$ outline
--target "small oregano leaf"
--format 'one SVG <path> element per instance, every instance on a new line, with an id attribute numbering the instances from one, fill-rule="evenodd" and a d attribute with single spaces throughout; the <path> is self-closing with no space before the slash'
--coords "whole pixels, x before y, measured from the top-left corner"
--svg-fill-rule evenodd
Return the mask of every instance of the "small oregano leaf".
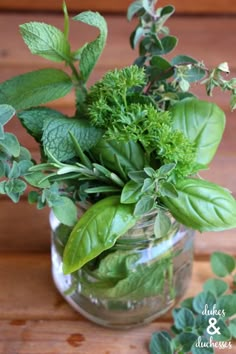
<path id="1" fill-rule="evenodd" d="M 208 291 L 212 293 L 216 298 L 224 294 L 228 289 L 228 284 L 225 282 L 219 279 L 208 279 L 205 283 L 204 282 L 203 289 L 206 293 Z"/>
<path id="2" fill-rule="evenodd" d="M 199 314 L 204 314 L 204 313 L 206 306 L 210 311 L 216 303 L 216 299 L 214 295 L 210 292 L 209 291 L 207 292 L 202 292 L 197 295 L 193 300 L 193 307 L 195 311 Z"/>
<path id="3" fill-rule="evenodd" d="M 160 210 L 159 210 L 157 215 L 155 219 L 154 228 L 154 233 L 156 238 L 161 238 L 167 236 L 171 226 L 171 221 L 168 215 Z"/>
<path id="4" fill-rule="evenodd" d="M 211 256 L 211 257 L 210 261 L 212 270 L 216 275 L 220 277 L 224 277 L 228 275 L 233 272 L 236 266 L 236 264 L 235 259 L 231 256 L 227 254 L 220 252 L 214 252 Z"/>
<path id="5" fill-rule="evenodd" d="M 0 124 L 3 126 L 13 117 L 15 113 L 15 109 L 11 106 L 6 104 L 0 104 Z"/>
<path id="6" fill-rule="evenodd" d="M 174 324 L 177 329 L 187 330 L 191 330 L 194 327 L 195 323 L 194 315 L 193 315 L 192 311 L 186 308 L 180 308 L 182 309 L 175 310 L 174 309 L 172 313 L 174 318 Z"/>
<path id="7" fill-rule="evenodd" d="M 62 223 L 68 226 L 74 226 L 77 220 L 77 208 L 73 201 L 69 198 L 64 196 L 60 196 L 56 201 L 56 202 L 52 207 L 53 212 L 58 220 Z"/>
<path id="8" fill-rule="evenodd" d="M 171 345 L 171 342 L 166 335 L 161 332 L 156 332 L 152 334 L 152 335 L 149 347 L 150 353 L 151 354 L 173 354 L 174 352 Z"/>

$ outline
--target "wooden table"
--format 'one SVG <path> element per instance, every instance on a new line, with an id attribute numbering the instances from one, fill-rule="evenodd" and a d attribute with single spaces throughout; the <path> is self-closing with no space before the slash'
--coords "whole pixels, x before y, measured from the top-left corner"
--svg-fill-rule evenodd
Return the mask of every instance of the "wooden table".
<path id="1" fill-rule="evenodd" d="M 37 211 L 34 206 L 29 206 L 25 197 L 20 204 L 15 205 L 5 198 L 1 196 L 0 233 L 1 254 L 0 261 L 0 354 L 69 354 L 73 353 L 90 354 L 148 354 L 148 342 L 153 331 L 171 327 L 170 313 L 149 325 L 141 328 L 128 331 L 108 330 L 92 324 L 72 310 L 58 293 L 52 282 L 50 267 L 50 235 L 48 223 L 48 210 Z M 173 34 L 177 34 L 180 39 L 178 52 L 194 56 L 202 60 L 210 67 L 227 60 L 231 67 L 232 73 L 236 74 L 235 50 L 236 46 L 236 21 L 234 17 L 177 17 L 171 21 L 170 26 Z M 38 57 L 30 55 L 20 38 L 17 25 L 32 20 L 44 21 L 63 27 L 61 15 L 0 13 L 0 81 L 30 70 L 48 66 L 48 62 Z M 227 113 L 228 123 L 222 144 L 210 169 L 202 174 L 206 178 L 226 186 L 236 195 L 236 137 L 236 123 L 235 114 L 229 112 L 227 95 L 216 92 L 215 100 Z M 236 254 L 235 230 L 226 232 L 197 234 L 196 240 L 194 268 L 192 282 L 186 296 L 193 295 L 200 291 L 204 281 L 212 275 L 209 265 L 209 256 L 213 251 L 220 250 Z M 98 79 L 106 70 L 131 64 L 136 54 L 129 49 L 128 37 L 133 25 L 128 24 L 124 16 L 107 16 L 109 31 L 108 44 L 90 83 Z M 38 153 L 34 141 L 28 137 L 17 121 L 13 120 L 8 128 L 18 133 L 22 143 L 28 147 L 37 159 Z M 71 40 L 75 49 L 82 45 L 82 40 L 88 40 L 96 33 L 92 30 L 79 32 L 81 27 L 74 23 L 71 32 Z M 73 96 L 69 95 L 61 100 L 50 105 L 68 113 L 72 111 Z M 202 87 L 195 87 L 200 97 L 205 97 Z M 236 343 L 233 351 L 220 351 L 220 353 L 236 353 Z"/>

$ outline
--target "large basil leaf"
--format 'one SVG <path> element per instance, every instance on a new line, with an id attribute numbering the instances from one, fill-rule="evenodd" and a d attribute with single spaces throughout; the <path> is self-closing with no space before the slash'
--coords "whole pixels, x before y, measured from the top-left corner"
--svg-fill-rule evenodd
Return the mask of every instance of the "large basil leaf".
<path id="1" fill-rule="evenodd" d="M 92 150 L 92 151 L 96 158 L 100 159 L 100 160 L 105 167 L 114 171 L 119 174 L 121 174 L 121 169 L 126 175 L 131 171 L 137 171 L 142 170 L 145 166 L 145 157 L 144 152 L 140 145 L 133 141 L 124 142 L 108 141 L 104 141 L 102 138 L 98 143 Z"/>
<path id="2" fill-rule="evenodd" d="M 17 76 L 0 84 L 0 103 L 11 105 L 17 110 L 21 110 L 36 106 L 55 100 L 64 96 L 69 93 L 73 86 L 71 79 L 64 71 L 57 69 L 42 69 Z"/>
<path id="3" fill-rule="evenodd" d="M 45 148 L 49 150 L 54 157 L 60 161 L 66 161 L 66 160 L 74 157 L 76 153 L 73 142 L 69 133 L 72 133 L 73 135 L 78 141 L 82 150 L 87 150 L 97 143 L 101 137 L 103 133 L 101 129 L 91 126 L 89 122 L 81 119 L 71 118 L 71 119 L 60 117 L 57 118 L 53 117 L 45 121 L 43 135 L 43 144 Z"/>
<path id="4" fill-rule="evenodd" d="M 106 42 L 107 34 L 107 25 L 105 19 L 98 13 L 90 11 L 86 11 L 81 13 L 73 18 L 74 20 L 82 22 L 89 25 L 97 28 L 100 32 L 99 36 L 95 40 L 91 42 L 86 44 L 80 51 L 80 70 L 85 82 L 88 78 L 100 56 L 102 52 Z"/>
<path id="5" fill-rule="evenodd" d="M 175 187 L 178 193 L 178 198 L 163 197 L 162 200 L 166 206 L 177 220 L 187 226 L 200 231 L 218 231 L 236 227 L 236 202 L 229 191 L 217 185 L 207 181 L 199 179 L 185 179 L 177 183 Z"/>
<path id="6" fill-rule="evenodd" d="M 93 259 L 105 250 L 111 248 L 119 237 L 125 233 L 130 228 L 134 225 L 137 219 L 133 216 L 133 206 L 121 204 L 119 196 L 112 196 L 101 200 L 88 209 L 83 215 L 73 229 L 65 249 L 63 260 L 64 274 L 70 273 L 80 268 L 89 261 Z"/>
<path id="7" fill-rule="evenodd" d="M 225 116 L 223 111 L 216 105 L 212 103 L 192 98 L 181 101 L 174 105 L 171 111 L 173 118 L 173 124 L 174 128 L 183 131 L 186 136 L 193 142 L 196 144 L 197 151 L 196 154 L 196 163 L 206 165 L 211 161 L 221 140 L 225 125 Z"/>

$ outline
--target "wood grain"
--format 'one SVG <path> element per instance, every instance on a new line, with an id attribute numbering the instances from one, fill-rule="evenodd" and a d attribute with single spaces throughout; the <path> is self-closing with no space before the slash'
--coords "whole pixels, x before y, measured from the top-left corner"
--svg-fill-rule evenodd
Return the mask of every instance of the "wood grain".
<path id="1" fill-rule="evenodd" d="M 5 197 L 1 199 L 0 228 L 0 282 L 1 286 L 0 297 L 0 354 L 147 354 L 149 341 L 152 331 L 170 328 L 172 322 L 170 312 L 160 319 L 147 326 L 129 331 L 115 331 L 96 326 L 85 319 L 71 308 L 58 293 L 52 281 L 50 258 L 50 234 L 47 209 L 39 211 L 33 206 L 28 204 L 25 196 L 20 204 L 14 204 Z M 190 54 L 202 60 L 211 67 L 227 59 L 236 77 L 235 46 L 236 21 L 234 17 L 176 17 L 172 20 L 170 27 L 173 34 L 178 34 L 180 41 L 177 53 Z M 62 16 L 48 13 L 12 13 L 0 13 L 0 36 L 1 40 L 0 57 L 0 81 L 30 70 L 34 70 L 51 65 L 46 60 L 30 54 L 21 39 L 18 30 L 18 24 L 32 20 L 49 22 L 61 27 L 63 26 Z M 228 108 L 228 96 L 216 91 L 214 98 L 227 114 L 227 125 L 223 140 L 216 156 L 209 170 L 202 173 L 204 177 L 229 188 L 236 197 L 235 173 L 236 159 L 236 141 L 235 136 L 236 126 L 235 113 L 231 113 Z M 132 64 L 136 54 L 129 48 L 128 37 L 134 24 L 127 23 L 124 16 L 106 15 L 109 28 L 108 44 L 89 83 L 91 84 L 101 77 L 107 70 Z M 192 281 L 186 296 L 192 296 L 200 291 L 205 280 L 212 275 L 209 263 L 209 256 L 213 251 L 220 250 L 236 255 L 235 229 L 223 232 L 197 234 L 195 242 L 195 258 Z M 181 10 L 191 7 L 190 11 L 209 10 L 209 5 L 216 12 L 222 11 L 223 5 L 228 12 L 229 6 L 236 12 L 236 5 L 233 1 L 217 2 L 209 0 L 194 2 L 175 0 Z M 17 133 L 21 142 L 29 148 L 35 158 L 40 159 L 36 143 L 26 133 L 17 120 L 13 119 L 7 129 Z M 71 31 L 71 41 L 74 49 L 83 44 L 82 37 L 86 42 L 98 34 L 92 29 L 85 28 L 74 22 Z M 55 109 L 61 110 L 66 114 L 73 114 L 73 93 L 51 104 Z M 127 0 L 108 2 L 100 0 L 97 6 L 112 6 L 114 11 L 122 11 Z M 59 1 L 54 0 L 48 1 L 43 0 L 29 3 L 35 9 L 43 6 L 59 8 Z M 1 0 L 0 9 L 6 6 L 13 9 L 17 1 L 9 0 Z M 196 85 L 195 90 L 199 97 L 206 99 L 203 88 Z M 28 7 L 29 1 L 23 0 L 17 2 L 17 7 L 23 9 Z M 75 2 L 80 10 L 85 2 Z M 68 0 L 68 4 L 73 8 L 75 0 Z M 229 354 L 229 351 L 222 350 L 217 353 Z M 236 342 L 231 352 L 236 352 Z M 86 7 L 94 1 L 86 1 Z"/>
<path id="2" fill-rule="evenodd" d="M 196 1 L 182 0 L 162 0 L 158 5 L 162 7 L 171 4 L 176 7 L 177 13 L 192 14 L 229 14 L 236 13 L 236 5 L 234 0 L 217 1 L 213 0 L 200 0 Z M 130 0 L 122 0 L 116 1 L 102 0 L 98 1 L 92 0 L 81 1 L 73 0 L 67 0 L 66 2 L 69 9 L 76 12 L 89 9 L 104 12 L 114 13 L 121 12 L 126 13 L 128 6 L 133 2 Z M 48 1 L 44 0 L 39 1 L 23 0 L 19 1 L 15 0 L 1 0 L 0 5 L 0 9 L 9 10 L 32 10 L 37 11 L 41 10 L 54 11 L 60 11 L 62 6 L 62 0 L 52 0 Z"/>

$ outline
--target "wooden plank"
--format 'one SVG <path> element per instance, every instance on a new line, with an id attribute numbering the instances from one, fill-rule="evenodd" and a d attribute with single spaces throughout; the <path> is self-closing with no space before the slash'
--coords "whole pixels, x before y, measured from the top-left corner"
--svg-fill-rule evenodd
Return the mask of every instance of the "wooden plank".
<path id="1" fill-rule="evenodd" d="M 86 321 L 83 316 L 75 312 L 65 301 L 60 295 L 54 285 L 51 276 L 51 269 L 50 256 L 48 253 L 42 254 L 34 253 L 5 253 L 1 252 L 0 261 L 0 282 L 1 286 L 0 299 L 1 306 L 0 319 L 9 320 L 23 319 L 28 320 L 71 320 Z M 208 261 L 195 261 L 194 263 L 192 280 L 185 297 L 194 295 L 201 291 L 203 282 L 212 275 Z M 170 317 L 170 313 L 163 317 L 167 321 Z"/>
<path id="2" fill-rule="evenodd" d="M 234 48 L 235 38 L 234 34 L 236 30 L 236 20 L 232 17 L 226 17 L 220 18 L 220 27 L 219 24 L 219 19 L 215 17 L 182 17 L 175 16 L 167 22 L 172 34 L 177 36 L 179 40 L 178 48 L 176 54 L 180 53 L 193 56 L 206 63 L 210 67 L 218 64 L 223 61 L 227 60 L 232 68 L 236 68 Z M 17 68 L 21 67 L 25 71 L 33 67 L 49 66 L 50 62 L 37 56 L 31 56 L 19 33 L 18 26 L 23 23 L 31 21 L 41 21 L 49 23 L 63 29 L 63 19 L 62 15 L 56 15 L 23 13 L 17 14 L 13 13 L 7 14 L 0 13 L 0 36 L 1 40 L 0 57 L 0 74 L 9 67 L 13 68 Z M 136 56 L 135 52 L 129 47 L 129 36 L 135 27 L 135 22 L 129 23 L 124 16 L 113 16 L 105 15 L 108 25 L 108 38 L 106 48 L 97 66 L 99 68 L 111 68 L 120 67 L 131 64 Z M 95 29 L 72 20 L 70 34 L 70 38 L 72 45 L 72 49 L 75 50 L 87 41 L 94 39 L 97 33 Z M 9 78 L 12 73 L 9 71 Z"/>
<path id="3" fill-rule="evenodd" d="M 199 14 L 215 14 L 236 13 L 236 5 L 234 0 L 226 0 L 222 2 L 211 0 L 199 0 L 196 2 L 191 2 L 187 0 L 172 0 L 171 4 L 175 6 L 178 13 Z M 73 0 L 67 0 L 66 2 L 69 9 L 77 12 L 83 10 L 93 10 L 105 12 L 126 12 L 129 4 L 133 2 L 130 0 L 122 0 L 118 1 L 100 0 L 99 2 L 94 0 L 87 0 L 86 2 Z M 30 0 L 23 0 L 19 1 L 15 0 L 1 0 L 0 9 L 7 10 L 32 10 L 36 11 L 41 10 L 53 11 L 57 10 L 61 11 L 61 1 L 57 0 L 53 0 L 49 1 L 44 0 L 33 2 Z M 162 0 L 158 5 L 162 7 L 170 4 L 170 0 Z"/>

